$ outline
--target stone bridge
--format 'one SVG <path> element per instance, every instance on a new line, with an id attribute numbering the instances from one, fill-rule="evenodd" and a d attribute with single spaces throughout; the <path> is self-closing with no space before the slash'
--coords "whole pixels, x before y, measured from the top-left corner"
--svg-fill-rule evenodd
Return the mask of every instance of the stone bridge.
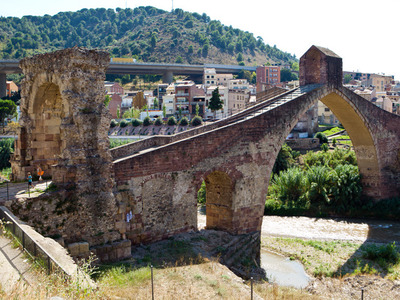
<path id="1" fill-rule="evenodd" d="M 75 49 L 71 55 L 79 62 L 71 63 L 72 59 L 63 62 L 67 68 L 54 63 L 53 70 L 40 70 L 38 77 L 27 76 L 23 91 L 31 96 L 23 98 L 25 117 L 13 164 L 13 171 L 16 178 L 24 178 L 26 170 L 32 170 L 39 161 L 54 172 L 53 177 L 58 184 L 65 183 L 65 178 L 78 186 L 82 203 L 79 215 L 89 219 L 89 223 L 77 222 L 86 235 L 74 235 L 70 239 L 74 241 L 85 238 L 95 245 L 99 243 L 98 226 L 110 236 L 103 241 L 115 240 L 114 232 L 118 231 L 122 240 L 127 238 L 134 244 L 156 241 L 187 230 L 197 230 L 197 193 L 203 180 L 206 184 L 207 198 L 207 227 L 225 230 L 234 234 L 240 234 L 260 231 L 268 185 L 274 162 L 286 138 L 301 116 L 319 100 L 329 107 L 346 129 L 354 145 L 365 194 L 377 200 L 400 195 L 400 117 L 381 109 L 342 86 L 342 59 L 328 49 L 313 46 L 300 58 L 300 79 L 301 87 L 290 91 L 275 93 L 245 111 L 219 122 L 169 137 L 156 137 L 113 149 L 110 154 L 105 146 L 105 120 L 101 97 L 86 92 L 88 87 L 77 83 L 80 75 L 85 76 L 85 83 L 94 85 L 99 90 L 100 82 L 97 76 L 103 76 L 107 59 L 94 57 L 89 65 L 82 63 L 85 53 Z M 58 116 L 53 122 L 47 103 L 52 103 Z M 94 125 L 91 130 L 83 121 L 87 114 Z M 56 156 L 46 157 L 50 146 L 54 147 Z M 26 60 L 22 66 L 29 71 L 30 60 Z M 96 64 L 102 64 L 102 72 L 96 73 Z M 113 191 L 110 195 L 110 180 L 114 180 Z M 67 72 L 68 76 L 62 74 L 69 68 L 78 68 Z M 47 134 L 47 129 L 54 131 L 52 136 Z M 71 235 L 65 228 L 62 234 Z M 51 143 L 55 138 L 59 143 Z M 88 239 L 91 234 L 97 237 Z M 86 72 L 80 74 L 82 67 Z M 110 226 L 114 222 L 114 231 Z"/>
<path id="2" fill-rule="evenodd" d="M 400 195 L 400 117 L 383 110 L 342 86 L 342 59 L 328 49 L 313 46 L 300 60 L 300 75 L 301 87 L 261 103 L 229 121 L 221 122 L 221 126 L 189 137 L 187 132 L 179 141 L 177 136 L 170 143 L 158 146 L 154 144 L 148 149 L 137 149 L 137 153 L 113 160 L 118 199 L 134 217 L 131 223 L 123 223 L 127 236 L 133 243 L 145 242 L 164 238 L 179 232 L 197 228 L 197 192 L 205 179 L 207 195 L 207 227 L 225 230 L 235 234 L 247 233 L 260 230 L 269 181 L 272 169 L 278 153 L 286 138 L 301 116 L 319 100 L 329 107 L 346 129 L 354 145 L 362 180 L 364 194 L 377 200 Z"/>

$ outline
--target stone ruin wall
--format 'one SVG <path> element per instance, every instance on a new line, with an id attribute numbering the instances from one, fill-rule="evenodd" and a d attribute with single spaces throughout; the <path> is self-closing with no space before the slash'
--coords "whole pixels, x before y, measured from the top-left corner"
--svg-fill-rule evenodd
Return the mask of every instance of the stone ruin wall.
<path id="1" fill-rule="evenodd" d="M 110 60 L 109 55 L 106 51 L 89 50 L 76 47 L 23 59 L 20 64 L 25 76 L 22 85 L 20 131 L 15 153 L 11 161 L 14 179 L 21 180 L 27 178 L 27 172 L 35 173 L 38 165 L 51 177 L 58 190 L 34 200 L 17 201 L 11 206 L 31 223 L 41 227 L 42 233 L 61 236 L 67 244 L 86 240 L 92 246 L 97 246 L 118 241 L 123 237 L 119 231 L 115 229 L 115 224 L 119 217 L 117 203 L 112 191 L 113 187 L 111 155 L 109 149 L 108 130 L 111 118 L 104 104 L 105 95 L 104 84 L 105 72 Z"/>

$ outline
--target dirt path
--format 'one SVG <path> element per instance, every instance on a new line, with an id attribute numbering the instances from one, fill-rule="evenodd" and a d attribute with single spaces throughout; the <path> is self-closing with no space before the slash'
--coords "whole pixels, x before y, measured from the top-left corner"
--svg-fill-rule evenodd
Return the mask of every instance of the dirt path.
<path id="1" fill-rule="evenodd" d="M 9 295 L 18 284 L 27 284 L 32 285 L 35 281 L 34 276 L 31 270 L 32 267 L 22 250 L 13 247 L 11 240 L 5 237 L 0 235 L 0 281 L 1 289 Z"/>

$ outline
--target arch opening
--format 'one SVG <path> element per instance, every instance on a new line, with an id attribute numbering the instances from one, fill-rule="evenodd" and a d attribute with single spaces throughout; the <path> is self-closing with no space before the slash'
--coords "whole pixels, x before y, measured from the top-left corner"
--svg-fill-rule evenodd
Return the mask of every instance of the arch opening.
<path id="1" fill-rule="evenodd" d="M 30 150 L 31 156 L 31 166 L 40 166 L 44 170 L 46 175 L 52 175 L 51 166 L 57 164 L 58 160 L 60 157 L 65 146 L 65 142 L 62 141 L 62 121 L 66 116 L 66 108 L 63 103 L 59 87 L 53 83 L 45 83 L 40 86 L 37 91 L 31 106 L 29 108 L 29 114 L 32 122 L 31 127 L 31 146 Z"/>
<path id="2" fill-rule="evenodd" d="M 232 179 L 224 172 L 218 171 L 214 171 L 205 178 L 206 192 L 206 228 L 210 229 L 210 228 L 228 231 L 232 231 L 233 227 L 233 203 L 232 199 L 233 193 Z"/>
<path id="3" fill-rule="evenodd" d="M 357 159 L 358 168 L 362 177 L 363 189 L 363 193 L 374 198 L 380 198 L 380 194 L 377 188 L 380 180 L 380 176 L 378 160 L 376 149 L 373 139 L 365 121 L 350 103 L 337 93 L 331 92 L 319 100 L 327 106 L 328 106 L 346 130 L 352 142 Z"/>
<path id="4" fill-rule="evenodd" d="M 342 164 L 352 164 L 357 167 L 357 171 L 361 176 L 362 194 L 375 199 L 381 199 L 381 189 L 379 189 L 381 177 L 378 162 L 378 157 L 376 148 L 368 122 L 363 115 L 354 105 L 351 99 L 349 99 L 338 90 L 334 89 L 328 89 L 318 99 L 330 109 L 346 131 L 352 143 L 356 160 L 344 153 L 344 160 Z M 343 196 L 338 192 L 339 188 L 327 189 L 324 197 L 330 197 L 328 203 L 335 199 L 334 203 L 339 202 L 344 205 L 358 205 L 359 197 L 356 189 L 352 190 L 354 197 L 349 204 L 344 204 Z M 343 168 L 334 171 L 341 179 L 342 176 L 349 176 L 355 172 L 348 167 L 345 172 Z M 307 170 L 302 167 L 303 171 L 311 172 L 310 176 L 315 176 L 319 175 L 319 179 L 322 172 L 327 172 L 327 170 L 319 169 Z M 296 178 L 301 182 L 302 172 L 293 172 L 282 178 L 282 180 L 290 177 Z M 271 179 L 272 172 L 267 175 L 269 179 L 269 183 L 268 194 L 274 190 L 270 190 L 272 180 Z M 290 127 L 283 135 L 284 137 L 295 125 L 297 120 L 293 120 Z M 306 191 L 311 195 L 315 191 L 306 185 L 305 186 Z M 274 205 L 271 198 L 266 207 Z M 337 169 L 333 161 L 333 165 L 329 164 L 331 169 Z M 282 136 L 281 144 L 285 144 L 285 138 Z M 332 152 L 333 157 L 340 155 L 340 152 L 333 154 Z M 333 145 L 333 139 L 330 140 L 331 150 Z M 279 159 L 277 152 L 274 162 Z M 316 192 L 323 194 L 321 189 Z M 311 198 L 307 196 L 304 201 Z M 325 164 L 324 159 L 321 166 Z M 347 180 L 343 177 L 343 182 Z M 296 183 L 296 188 L 300 185 Z M 310 102 L 309 106 L 314 104 Z M 326 151 L 330 149 L 325 147 Z"/>

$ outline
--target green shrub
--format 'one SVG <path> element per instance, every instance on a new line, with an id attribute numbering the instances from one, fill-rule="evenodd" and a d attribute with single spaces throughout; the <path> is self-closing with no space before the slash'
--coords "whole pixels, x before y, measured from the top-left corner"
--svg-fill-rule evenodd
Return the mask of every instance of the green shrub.
<path id="1" fill-rule="evenodd" d="M 282 171 L 286 170 L 294 164 L 293 151 L 290 146 L 286 145 L 288 144 L 284 144 L 279 152 L 276 160 L 273 167 L 273 172 L 274 174 L 278 174 Z M 298 156 L 299 152 L 295 151 L 297 153 L 294 155 Z"/>
<path id="2" fill-rule="evenodd" d="M 379 265 L 385 269 L 387 269 L 388 264 L 394 265 L 400 261 L 400 257 L 399 253 L 396 248 L 395 241 L 394 243 L 379 246 L 375 244 L 367 245 L 362 246 L 363 253 L 362 257 L 373 261 L 377 261 Z"/>
<path id="3" fill-rule="evenodd" d="M 274 175 L 272 182 L 273 187 L 272 190 L 274 190 L 278 199 L 282 201 L 286 207 L 303 207 L 307 205 L 307 200 L 305 196 L 307 182 L 305 178 L 304 173 L 301 169 L 296 167 L 283 171 L 278 175 Z"/>
<path id="4" fill-rule="evenodd" d="M 5 168 L 9 168 L 11 165 L 9 161 L 10 159 L 10 154 L 14 152 L 14 140 L 15 139 L 11 138 L 0 139 L 0 170 L 4 169 Z"/>
<path id="5" fill-rule="evenodd" d="M 143 126 L 147 126 L 152 125 L 152 122 L 149 116 L 146 116 L 143 121 Z"/>
<path id="6" fill-rule="evenodd" d="M 349 211 L 353 211 L 358 210 L 362 206 L 361 197 L 362 189 L 361 182 L 361 178 L 357 166 L 351 165 L 338 165 L 334 170 L 332 174 L 332 182 L 330 190 L 331 196 L 331 204 L 335 211 L 339 213 L 343 213 Z"/>
<path id="7" fill-rule="evenodd" d="M 136 127 L 142 125 L 142 122 L 138 119 L 136 118 L 131 121 L 132 126 Z"/>
<path id="8" fill-rule="evenodd" d="M 201 117 L 199 116 L 195 116 L 191 121 L 191 125 L 193 126 L 197 126 L 202 125 L 202 121 L 203 122 Z"/>
<path id="9" fill-rule="evenodd" d="M 327 152 L 329 149 L 329 147 L 327 143 L 323 143 L 320 147 L 322 151 Z"/>
<path id="10" fill-rule="evenodd" d="M 163 125 L 163 121 L 161 117 L 158 117 L 155 121 L 155 123 L 154 124 L 158 126 L 159 126 Z"/>
<path id="11" fill-rule="evenodd" d="M 188 117 L 184 117 L 180 120 L 179 124 L 183 126 L 187 126 L 189 123 L 188 119 L 186 118 Z"/>
<path id="12" fill-rule="evenodd" d="M 168 119 L 167 124 L 171 126 L 176 125 L 177 125 L 177 121 L 175 117 L 174 116 L 170 116 Z"/>
<path id="13" fill-rule="evenodd" d="M 328 139 L 324 133 L 320 132 L 319 132 L 315 134 L 314 138 L 318 138 L 320 142 L 321 146 L 324 143 L 328 143 Z"/>
<path id="14" fill-rule="evenodd" d="M 111 128 L 113 128 L 117 126 L 118 124 L 118 122 L 114 119 L 112 119 L 110 125 Z"/>
<path id="15" fill-rule="evenodd" d="M 307 197 L 311 203 L 329 203 L 329 199 L 328 195 L 332 180 L 332 172 L 330 168 L 323 166 L 314 166 L 306 171 L 307 187 Z"/>
<path id="16" fill-rule="evenodd" d="M 129 123 L 126 119 L 123 119 L 120 123 L 120 127 L 122 128 L 126 127 Z"/>
<path id="17" fill-rule="evenodd" d="M 128 144 L 128 143 L 132 142 L 132 140 L 126 139 L 110 139 L 110 149 L 121 146 L 122 145 Z"/>
<path id="18" fill-rule="evenodd" d="M 197 194 L 197 200 L 199 204 L 205 205 L 206 203 L 206 188 L 205 181 L 203 181 L 199 190 Z"/>

